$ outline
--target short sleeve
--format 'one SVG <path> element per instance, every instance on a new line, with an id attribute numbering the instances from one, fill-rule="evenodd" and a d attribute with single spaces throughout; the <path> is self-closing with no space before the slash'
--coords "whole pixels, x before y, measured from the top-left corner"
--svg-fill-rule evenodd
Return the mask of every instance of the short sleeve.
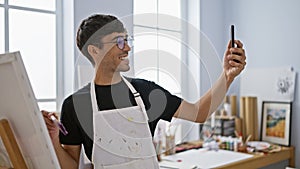
<path id="1" fill-rule="evenodd" d="M 157 84 L 153 82 L 141 79 L 135 79 L 137 80 L 132 80 L 132 83 L 138 92 L 140 93 L 146 108 L 150 123 L 152 121 L 157 121 L 160 119 L 167 120 L 165 121 L 170 121 L 182 102 L 182 99 L 177 96 L 172 94 L 167 90 Z"/>
<path id="2" fill-rule="evenodd" d="M 162 119 L 167 121 L 171 121 L 172 118 L 179 107 L 182 101 L 182 99 L 177 96 L 170 93 L 169 91 L 158 85 L 153 82 L 151 82 L 153 89 L 149 96 L 149 99 L 152 106 L 159 107 L 157 108 L 150 108 L 149 110 L 153 112 L 149 112 L 152 113 L 155 111 L 157 111 L 161 113 L 159 119 Z M 152 111 L 152 109 L 153 109 L 155 110 Z"/>
<path id="3" fill-rule="evenodd" d="M 83 140 L 80 128 L 76 114 L 74 110 L 73 101 L 72 97 L 71 96 L 66 99 L 65 99 L 63 104 L 62 107 L 61 115 L 61 119 L 60 119 L 62 123 L 65 127 L 68 132 L 68 134 L 66 135 L 64 135 L 60 132 L 59 136 L 61 144 L 72 145 L 78 145 L 82 144 Z"/>

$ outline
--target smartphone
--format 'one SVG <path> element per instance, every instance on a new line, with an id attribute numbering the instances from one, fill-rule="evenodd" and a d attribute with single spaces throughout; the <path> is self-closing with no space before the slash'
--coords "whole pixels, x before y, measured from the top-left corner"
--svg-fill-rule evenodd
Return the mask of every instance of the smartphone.
<path id="1" fill-rule="evenodd" d="M 231 25 L 231 47 L 235 47 L 235 46 L 234 39 L 235 41 L 234 34 L 234 25 Z"/>
<path id="2" fill-rule="evenodd" d="M 235 41 L 234 32 L 234 25 L 231 25 L 231 32 L 230 30 L 231 34 L 231 47 L 235 48 L 233 47 L 235 47 L 234 39 Z M 235 59 L 232 60 L 238 63 L 239 63 L 241 62 Z"/>

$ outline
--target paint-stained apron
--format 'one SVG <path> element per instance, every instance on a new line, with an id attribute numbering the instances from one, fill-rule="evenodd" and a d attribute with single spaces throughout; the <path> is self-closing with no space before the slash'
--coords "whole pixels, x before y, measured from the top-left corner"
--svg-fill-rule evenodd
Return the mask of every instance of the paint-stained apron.
<path id="1" fill-rule="evenodd" d="M 93 82 L 91 84 L 91 97 L 93 112 L 93 120 L 94 142 L 92 156 L 92 160 L 95 169 L 159 169 L 158 163 L 148 123 L 148 119 L 144 104 L 138 92 L 134 88 L 126 79 L 122 77 L 123 80 L 134 95 L 137 106 L 135 106 L 118 109 L 99 111 L 97 104 L 95 90 L 95 86 Z"/>

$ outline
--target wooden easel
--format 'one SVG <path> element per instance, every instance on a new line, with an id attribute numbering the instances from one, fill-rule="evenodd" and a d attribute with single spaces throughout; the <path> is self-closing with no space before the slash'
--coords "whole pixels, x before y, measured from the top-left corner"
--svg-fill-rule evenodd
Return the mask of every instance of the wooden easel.
<path id="1" fill-rule="evenodd" d="M 4 145 L 6 149 L 12 164 L 14 168 L 12 169 L 28 169 L 28 168 L 22 155 L 18 145 L 12 131 L 8 121 L 7 119 L 4 119 L 0 120 L 0 135 L 2 139 Z"/>

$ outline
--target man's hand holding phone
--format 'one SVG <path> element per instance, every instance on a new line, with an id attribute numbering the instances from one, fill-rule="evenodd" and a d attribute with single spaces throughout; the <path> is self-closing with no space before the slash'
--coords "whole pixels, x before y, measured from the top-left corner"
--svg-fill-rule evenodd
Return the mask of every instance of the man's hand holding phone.
<path id="1" fill-rule="evenodd" d="M 243 48 L 243 43 L 239 40 L 235 40 L 234 29 L 234 25 L 231 25 L 230 31 L 231 33 L 231 38 L 229 42 L 228 43 L 227 49 L 224 56 L 224 65 L 223 65 L 227 81 L 227 83 L 229 83 L 230 84 L 237 75 L 239 75 L 244 68 L 246 64 L 245 59 L 246 61 L 245 51 Z"/>

